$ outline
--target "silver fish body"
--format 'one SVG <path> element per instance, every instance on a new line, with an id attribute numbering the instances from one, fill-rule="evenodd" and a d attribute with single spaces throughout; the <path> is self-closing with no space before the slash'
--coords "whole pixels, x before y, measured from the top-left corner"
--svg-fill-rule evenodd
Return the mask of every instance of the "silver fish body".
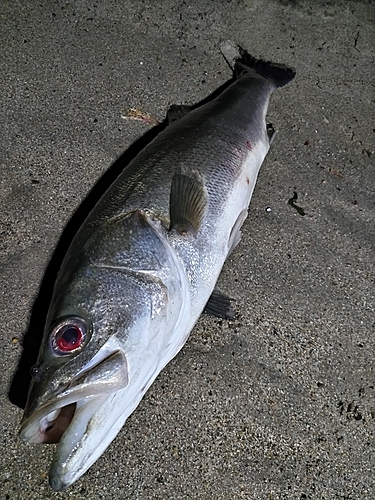
<path id="1" fill-rule="evenodd" d="M 271 92 L 294 78 L 294 72 L 288 68 L 255 60 L 240 48 L 240 53 L 234 65 L 235 81 L 217 97 L 170 124 L 133 160 L 99 201 L 75 237 L 59 271 L 46 324 L 45 333 L 20 432 L 22 440 L 33 443 L 59 442 L 50 472 L 50 484 L 56 490 L 62 490 L 79 478 L 100 456 L 118 433 L 160 371 L 180 350 L 210 298 L 226 258 L 239 241 L 241 225 L 245 219 L 259 169 L 269 148 L 270 138 L 265 119 Z"/>

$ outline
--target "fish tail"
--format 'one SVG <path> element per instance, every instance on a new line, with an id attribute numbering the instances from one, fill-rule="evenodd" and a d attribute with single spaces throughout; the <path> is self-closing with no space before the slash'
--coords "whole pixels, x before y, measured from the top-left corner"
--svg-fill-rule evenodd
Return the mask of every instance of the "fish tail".
<path id="1" fill-rule="evenodd" d="M 235 79 L 237 79 L 246 74 L 256 73 L 272 81 L 276 88 L 282 87 L 290 82 L 294 78 L 296 73 L 295 70 L 285 65 L 257 59 L 249 54 L 246 50 L 233 42 L 229 41 L 221 43 L 220 48 L 222 54 L 233 71 Z"/>

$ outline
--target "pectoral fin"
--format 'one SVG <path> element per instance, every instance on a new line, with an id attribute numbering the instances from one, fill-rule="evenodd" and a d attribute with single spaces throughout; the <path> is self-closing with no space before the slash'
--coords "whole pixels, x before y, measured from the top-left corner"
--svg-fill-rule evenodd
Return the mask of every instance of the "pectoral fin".
<path id="1" fill-rule="evenodd" d="M 192 232 L 197 232 L 202 222 L 204 216 L 207 203 L 207 194 L 202 177 L 197 171 L 186 173 L 177 172 L 173 175 L 170 197 L 170 228 L 175 230 L 182 235 Z"/>

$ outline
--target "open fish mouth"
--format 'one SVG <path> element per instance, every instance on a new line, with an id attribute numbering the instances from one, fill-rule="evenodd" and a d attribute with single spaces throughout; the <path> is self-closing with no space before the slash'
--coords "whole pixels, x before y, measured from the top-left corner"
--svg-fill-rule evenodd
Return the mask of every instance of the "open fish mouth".
<path id="1" fill-rule="evenodd" d="M 49 399 L 27 415 L 21 425 L 20 438 L 26 443 L 58 443 L 49 474 L 50 485 L 56 491 L 62 491 L 83 475 L 111 443 L 122 427 L 127 418 L 137 406 L 143 395 L 155 378 L 158 372 L 152 363 L 146 366 L 143 373 L 128 380 L 128 364 L 123 351 L 116 350 L 99 363 L 82 370 L 66 389 L 59 394 L 51 395 Z M 127 408 L 123 407 L 123 401 L 127 401 Z M 129 358 L 129 363 L 137 361 Z"/>
<path id="2" fill-rule="evenodd" d="M 96 459 L 95 450 L 103 444 L 92 439 L 91 427 L 103 420 L 103 415 L 98 415 L 100 408 L 111 400 L 120 390 L 112 394 L 99 395 L 57 407 L 55 402 L 45 406 L 29 417 L 24 423 L 20 432 L 21 439 L 26 442 L 36 444 L 58 443 L 56 451 L 49 471 L 49 481 L 52 488 L 57 491 L 62 491 L 71 484 L 87 470 Z M 92 459 L 87 461 L 87 455 L 91 455 Z"/>
<path id="3" fill-rule="evenodd" d="M 32 444 L 50 444 L 59 443 L 64 436 L 64 441 L 70 440 L 71 449 L 77 445 L 80 440 L 84 435 L 90 421 L 98 408 L 108 396 L 102 396 L 92 397 L 87 400 L 84 399 L 58 407 L 54 403 L 43 408 L 36 413 L 32 414 L 30 418 L 23 423 L 20 432 L 20 438 L 25 442 Z"/>
<path id="4" fill-rule="evenodd" d="M 53 410 L 35 423 L 38 425 L 38 429 L 35 433 L 35 425 L 21 431 L 21 439 L 29 443 L 37 444 L 38 443 L 49 444 L 58 443 L 72 421 L 77 407 L 77 403 L 71 403 L 67 405 Z"/>
<path id="5" fill-rule="evenodd" d="M 69 429 L 74 428 L 75 445 L 78 437 L 83 435 L 88 424 L 95 412 L 104 400 L 119 390 L 127 386 L 128 382 L 127 360 L 121 350 L 116 350 L 98 363 L 80 372 L 62 392 L 51 395 L 51 399 L 29 414 L 21 424 L 20 437 L 24 442 L 38 444 L 46 444 L 59 443 L 62 437 Z"/>
<path id="6" fill-rule="evenodd" d="M 55 410 L 42 419 L 41 426 L 41 431 L 44 436 L 43 443 L 58 443 L 61 437 L 71 422 L 74 416 L 76 409 L 77 405 L 76 403 L 72 403 L 59 409 Z"/>

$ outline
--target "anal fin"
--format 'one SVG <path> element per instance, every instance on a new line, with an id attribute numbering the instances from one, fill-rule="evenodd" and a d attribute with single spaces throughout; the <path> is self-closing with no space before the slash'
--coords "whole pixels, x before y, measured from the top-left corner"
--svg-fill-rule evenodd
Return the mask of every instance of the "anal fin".
<path id="1" fill-rule="evenodd" d="M 243 209 L 240 213 L 231 231 L 228 244 L 228 252 L 227 257 L 231 254 L 235 247 L 237 246 L 241 239 L 242 234 L 240 230 L 248 214 L 248 210 L 247 209 Z"/>
<path id="2" fill-rule="evenodd" d="M 179 171 L 174 174 L 172 181 L 170 197 L 170 229 L 174 229 L 181 234 L 186 234 L 190 232 L 197 232 L 202 222 L 204 216 L 207 203 L 207 194 L 202 177 L 197 171 L 192 171 L 188 173 L 182 173 Z"/>
<path id="3" fill-rule="evenodd" d="M 205 313 L 216 317 L 230 320 L 234 318 L 234 311 L 231 305 L 232 299 L 226 295 L 217 288 L 215 288 L 210 297 L 205 307 L 204 312 Z"/>
<path id="4" fill-rule="evenodd" d="M 270 123 L 266 125 L 267 133 L 269 141 L 269 145 L 271 145 L 274 139 L 277 132 L 274 126 Z"/>

